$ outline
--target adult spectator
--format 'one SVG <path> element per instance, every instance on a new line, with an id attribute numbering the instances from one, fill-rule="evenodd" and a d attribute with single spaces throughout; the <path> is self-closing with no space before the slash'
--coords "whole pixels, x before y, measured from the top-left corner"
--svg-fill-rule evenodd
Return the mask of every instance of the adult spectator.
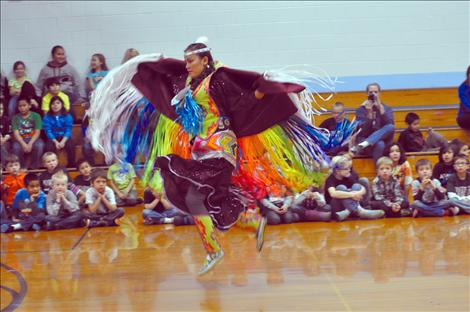
<path id="1" fill-rule="evenodd" d="M 17 108 L 17 102 L 18 98 L 24 98 L 28 100 L 32 107 L 31 110 L 37 113 L 41 114 L 40 106 L 39 105 L 40 99 L 36 93 L 36 89 L 31 79 L 27 75 L 25 62 L 21 61 L 16 61 L 13 66 L 14 77 L 8 81 L 8 85 L 10 98 L 8 106 L 8 115 L 11 120 L 14 115 L 18 113 Z"/>
<path id="2" fill-rule="evenodd" d="M 3 101 L 4 105 L 8 104 L 10 98 L 9 94 L 8 83 L 8 79 L 3 70 L 1 70 L 0 81 L 0 99 Z"/>
<path id="3" fill-rule="evenodd" d="M 43 95 L 48 91 L 45 85 L 45 81 L 49 78 L 54 77 L 58 79 L 60 83 L 60 89 L 69 96 L 71 104 L 83 102 L 82 103 L 86 101 L 86 95 L 84 87 L 84 84 L 80 78 L 78 73 L 72 65 L 68 64 L 64 48 L 59 45 L 52 47 L 51 54 L 52 60 L 45 65 L 41 70 L 39 75 L 37 84 Z"/>
<path id="4" fill-rule="evenodd" d="M 132 58 L 139 55 L 140 54 L 139 51 L 133 48 L 130 48 L 126 50 L 122 60 L 121 63 L 122 64 L 123 64 Z"/>
<path id="5" fill-rule="evenodd" d="M 470 65 L 467 69 L 467 79 L 460 85 L 458 89 L 458 93 L 460 100 L 460 105 L 457 118 L 457 122 L 461 128 L 470 130 Z"/>
<path id="6" fill-rule="evenodd" d="M 375 165 L 378 159 L 382 156 L 385 145 L 389 144 L 393 140 L 394 130 L 394 123 L 393 112 L 391 108 L 383 103 L 380 98 L 381 88 L 378 83 L 372 83 L 367 86 L 366 90 L 368 97 L 356 111 L 356 118 L 360 127 L 360 132 L 357 138 L 358 145 L 357 145 L 350 149 L 353 154 L 364 154 L 369 156 L 372 155 Z"/>
<path id="7" fill-rule="evenodd" d="M 330 137 L 335 138 L 335 141 L 340 142 L 349 134 L 344 133 L 344 130 L 348 129 L 351 123 L 346 116 L 345 111 L 345 105 L 341 102 L 336 102 L 332 108 L 332 117 L 325 120 L 320 124 L 319 128 L 324 128 L 330 131 Z M 331 155 L 337 155 L 339 152 L 348 150 L 348 144 L 347 145 L 334 147 L 326 151 Z"/>

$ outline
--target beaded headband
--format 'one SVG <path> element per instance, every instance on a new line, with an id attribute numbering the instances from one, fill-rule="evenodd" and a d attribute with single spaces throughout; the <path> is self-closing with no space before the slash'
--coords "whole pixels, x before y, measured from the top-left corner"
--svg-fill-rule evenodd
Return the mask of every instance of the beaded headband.
<path id="1" fill-rule="evenodd" d="M 186 52 L 184 55 L 187 56 L 194 54 L 197 54 L 210 51 L 212 50 L 208 47 L 204 47 L 206 48 L 203 48 L 191 51 Z"/>

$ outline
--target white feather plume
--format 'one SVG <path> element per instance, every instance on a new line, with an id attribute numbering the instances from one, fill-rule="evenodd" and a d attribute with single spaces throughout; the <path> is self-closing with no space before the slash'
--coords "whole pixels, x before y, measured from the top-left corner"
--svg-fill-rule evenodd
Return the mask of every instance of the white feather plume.
<path id="1" fill-rule="evenodd" d="M 137 72 L 137 68 L 140 63 L 147 62 L 155 62 L 162 58 L 162 54 L 156 53 L 136 56 L 125 63 L 111 70 L 99 84 L 93 93 L 90 102 L 90 107 L 86 113 L 90 119 L 89 126 L 87 130 L 87 137 L 90 141 L 94 149 L 100 151 L 104 154 L 107 163 L 113 162 L 115 158 L 120 159 L 124 157 L 118 144 L 123 135 L 127 122 L 134 111 L 138 106 L 139 101 L 144 97 L 132 84 L 131 80 Z"/>
<path id="2" fill-rule="evenodd" d="M 327 111 L 322 107 L 315 97 L 317 97 L 323 102 L 330 100 L 333 96 L 335 92 L 335 85 L 339 82 L 336 78 L 332 79 L 324 70 L 313 68 L 310 66 L 304 65 L 302 66 L 289 66 L 276 70 L 269 70 L 264 73 L 264 78 L 267 80 L 282 82 L 299 84 L 304 86 L 305 90 L 297 94 L 289 94 L 291 100 L 295 103 L 304 119 L 311 121 L 314 115 L 319 115 Z M 328 96 L 325 97 L 321 95 L 319 89 L 328 91 Z"/>

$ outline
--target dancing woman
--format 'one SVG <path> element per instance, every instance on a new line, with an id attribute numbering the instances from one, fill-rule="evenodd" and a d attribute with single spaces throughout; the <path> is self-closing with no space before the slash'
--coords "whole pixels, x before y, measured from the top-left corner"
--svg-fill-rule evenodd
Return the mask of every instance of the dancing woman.
<path id="1" fill-rule="evenodd" d="M 110 72 L 100 84 L 94 93 L 88 113 L 92 121 L 87 134 L 94 147 L 104 153 L 108 162 L 116 158 L 134 162 L 145 159 L 144 181 L 150 180 L 155 167 L 159 167 L 166 197 L 177 208 L 193 215 L 197 229 L 201 237 L 207 256 L 198 274 L 205 274 L 223 258 L 224 253 L 216 238 L 214 226 L 225 231 L 235 224 L 248 205 L 262 196 L 263 188 L 271 184 L 282 184 L 294 190 L 303 188 L 307 185 L 319 184 L 322 177 L 318 172 L 320 165 L 326 158 L 320 147 L 321 143 L 328 139 L 323 131 L 310 125 L 298 110 L 305 87 L 301 84 L 271 81 L 259 73 L 230 69 L 214 62 L 209 47 L 203 43 L 192 43 L 185 49 L 184 62 L 175 59 L 165 58 L 158 54 L 138 56 Z M 254 222 L 257 229 L 257 249 L 262 250 L 266 220 L 263 216 Z"/>

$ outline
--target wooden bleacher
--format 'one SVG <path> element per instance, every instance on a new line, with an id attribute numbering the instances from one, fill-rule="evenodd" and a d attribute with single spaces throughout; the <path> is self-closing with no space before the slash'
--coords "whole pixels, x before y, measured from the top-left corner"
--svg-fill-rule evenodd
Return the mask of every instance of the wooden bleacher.
<path id="1" fill-rule="evenodd" d="M 421 126 L 424 133 L 430 127 L 444 135 L 449 140 L 456 138 L 470 143 L 470 134 L 458 127 L 455 120 L 457 113 L 459 101 L 456 88 L 440 88 L 438 89 L 384 90 L 381 95 L 382 101 L 393 107 L 396 130 L 395 139 L 398 139 L 399 133 L 404 130 L 407 126 L 404 121 L 406 114 L 412 111 L 420 115 L 421 121 Z M 321 105 L 329 111 L 336 101 L 340 101 L 344 103 L 347 109 L 349 119 L 353 118 L 355 109 L 361 105 L 366 98 L 366 94 L 364 90 L 361 92 L 350 92 L 338 93 L 329 101 Z M 372 159 L 362 157 L 354 159 L 354 167 L 364 176 L 371 177 L 375 175 L 374 165 Z M 76 160 L 82 156 L 82 150 L 83 138 L 81 134 L 81 124 L 75 124 L 72 131 L 74 139 L 76 143 Z M 437 160 L 437 153 L 412 153 L 407 157 L 414 168 L 414 162 L 420 158 L 429 158 L 434 164 Z M 72 108 L 77 119 L 82 119 L 85 112 L 84 107 L 73 105 Z M 315 124 L 318 125 L 327 118 L 331 117 L 330 111 L 315 117 Z M 105 165 L 103 154 L 97 153 L 96 161 L 98 165 Z M 59 155 L 63 162 L 65 155 Z"/>

